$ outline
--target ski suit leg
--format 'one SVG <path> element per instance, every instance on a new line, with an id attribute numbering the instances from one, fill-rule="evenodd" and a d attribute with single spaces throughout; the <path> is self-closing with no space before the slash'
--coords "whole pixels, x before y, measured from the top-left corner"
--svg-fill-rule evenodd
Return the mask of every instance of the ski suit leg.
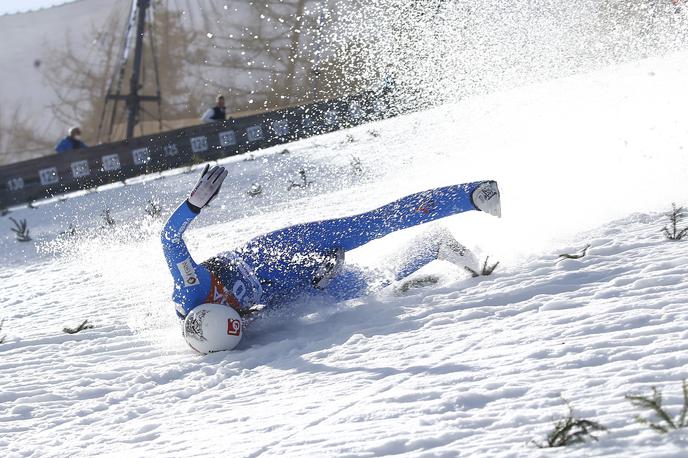
<path id="1" fill-rule="evenodd" d="M 394 279 L 398 281 L 414 273 L 437 258 L 439 248 L 440 240 L 429 240 L 425 238 L 414 240 L 405 248 L 398 258 L 394 260 Z"/>
<path id="2" fill-rule="evenodd" d="M 347 300 L 363 296 L 368 292 L 370 286 L 368 277 L 364 271 L 355 266 L 344 266 L 343 270 L 335 276 L 323 290 L 330 296 L 340 301 Z"/>
<path id="3" fill-rule="evenodd" d="M 251 240 L 237 252 L 256 270 L 258 277 L 268 283 L 266 291 L 272 287 L 274 293 L 286 293 L 280 295 L 289 295 L 310 286 L 315 272 L 322 263 L 322 259 L 338 249 L 349 251 L 394 232 L 456 214 L 476 209 L 471 199 L 471 194 L 483 181 L 439 188 L 410 195 L 378 208 L 361 214 L 340 218 L 301 224 L 274 231 Z"/>
<path id="4" fill-rule="evenodd" d="M 385 265 L 391 267 L 395 280 L 400 280 L 412 274 L 429 263 L 438 259 L 443 259 L 462 268 L 469 267 L 474 270 L 478 270 L 477 258 L 465 247 L 456 240 L 449 230 L 440 225 L 435 225 L 431 228 L 421 233 L 410 241 L 394 256 L 386 261 Z"/>
<path id="5" fill-rule="evenodd" d="M 450 239 L 454 240 L 450 232 L 442 227 L 434 227 L 409 241 L 395 256 L 385 261 L 385 265 L 390 266 L 394 281 L 399 281 L 411 275 L 433 261 L 437 260 L 441 245 Z M 329 295 L 339 300 L 345 300 L 363 296 L 369 291 L 370 287 L 367 274 L 359 268 L 347 265 L 342 272 L 336 275 L 327 286 L 325 290 Z M 377 282 L 376 288 L 381 288 L 392 284 L 391 280 Z"/>

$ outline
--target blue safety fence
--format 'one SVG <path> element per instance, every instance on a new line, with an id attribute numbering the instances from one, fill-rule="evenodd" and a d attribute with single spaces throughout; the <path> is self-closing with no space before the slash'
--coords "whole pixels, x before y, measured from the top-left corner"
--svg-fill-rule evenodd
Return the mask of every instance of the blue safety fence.
<path id="1" fill-rule="evenodd" d="M 199 125 L 113 143 L 104 144 L 16 163 L 0 167 L 0 208 L 5 208 L 60 194 L 124 180 L 137 176 L 192 164 L 196 162 L 223 158 L 349 127 L 386 117 L 390 114 L 386 101 L 369 92 L 337 100 L 317 102 L 302 106 L 282 109 L 216 123 Z"/>

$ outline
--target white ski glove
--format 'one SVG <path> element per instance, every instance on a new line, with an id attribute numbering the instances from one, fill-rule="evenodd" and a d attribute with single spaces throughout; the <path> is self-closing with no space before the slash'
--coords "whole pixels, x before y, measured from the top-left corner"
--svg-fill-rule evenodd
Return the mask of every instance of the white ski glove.
<path id="1" fill-rule="evenodd" d="M 228 173 L 224 167 L 216 166 L 209 170 L 209 165 L 206 165 L 199 180 L 190 194 L 187 200 L 192 209 L 200 211 L 205 206 L 217 195 L 224 180 Z"/>

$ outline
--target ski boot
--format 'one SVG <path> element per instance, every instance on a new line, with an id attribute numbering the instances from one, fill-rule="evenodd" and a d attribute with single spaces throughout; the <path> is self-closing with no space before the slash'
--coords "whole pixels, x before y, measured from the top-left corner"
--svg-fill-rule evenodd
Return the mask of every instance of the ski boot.
<path id="1" fill-rule="evenodd" d="M 498 186 L 496 181 L 485 181 L 478 186 L 473 192 L 471 196 L 472 201 L 475 207 L 482 211 L 497 217 L 501 217 L 501 201 Z"/>
<path id="2" fill-rule="evenodd" d="M 472 251 L 457 241 L 449 231 L 445 229 L 437 232 L 436 234 L 440 236 L 437 254 L 437 259 L 447 261 L 465 270 L 474 271 L 479 268 L 479 261 Z"/>

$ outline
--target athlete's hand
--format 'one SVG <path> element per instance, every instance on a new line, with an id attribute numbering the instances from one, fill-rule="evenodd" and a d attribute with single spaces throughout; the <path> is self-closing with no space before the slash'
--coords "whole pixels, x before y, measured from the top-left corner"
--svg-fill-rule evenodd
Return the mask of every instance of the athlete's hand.
<path id="1" fill-rule="evenodd" d="M 224 167 L 218 166 L 214 166 L 211 170 L 209 165 L 206 165 L 199 180 L 190 194 L 187 200 L 191 207 L 199 210 L 208 204 L 218 193 L 222 184 L 228 173 Z"/>

